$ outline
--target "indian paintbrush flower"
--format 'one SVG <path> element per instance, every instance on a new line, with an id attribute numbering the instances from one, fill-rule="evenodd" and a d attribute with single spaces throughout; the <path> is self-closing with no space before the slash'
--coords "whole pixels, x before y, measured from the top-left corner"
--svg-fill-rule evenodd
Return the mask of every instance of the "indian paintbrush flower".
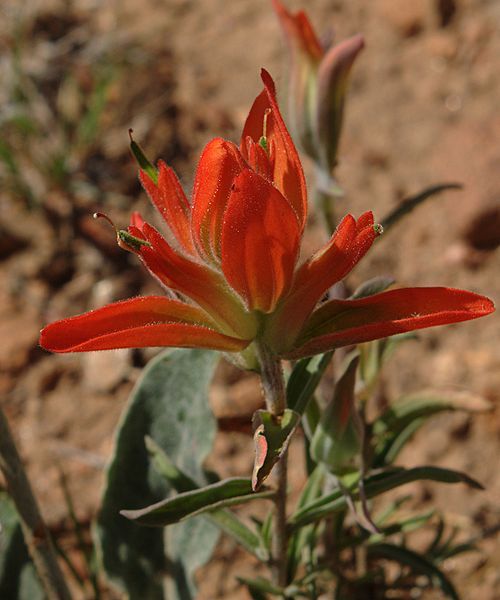
<path id="1" fill-rule="evenodd" d="M 288 11 L 279 0 L 272 0 L 286 39 L 290 57 L 290 85 L 289 106 L 291 131 L 305 153 L 313 160 L 317 167 L 319 185 L 327 193 L 336 187 L 332 174 L 337 162 L 337 154 L 343 118 L 345 100 L 351 68 L 357 56 L 364 46 L 364 41 L 362 35 L 356 35 L 325 50 L 319 40 L 305 12 L 301 10 L 294 14 Z"/>
<path id="2" fill-rule="evenodd" d="M 41 333 L 40 344 L 52 352 L 75 352 L 149 346 L 203 347 L 234 353 L 251 349 L 254 342 L 264 346 L 276 358 L 298 358 L 407 331 L 477 318 L 493 312 L 493 304 L 489 299 L 470 292 L 439 287 L 396 289 L 359 299 L 322 301 L 329 288 L 348 274 L 368 250 L 380 232 L 370 211 L 356 219 L 349 214 L 343 219 L 325 247 L 298 267 L 299 250 L 307 216 L 306 184 L 299 157 L 278 108 L 273 80 L 266 71 L 262 71 L 264 89 L 255 100 L 245 124 L 239 147 L 219 137 L 208 143 L 201 156 L 195 177 L 192 201 L 188 200 L 173 170 L 160 160 L 157 170 L 145 160 L 141 161 L 140 179 L 146 191 L 162 217 L 169 241 L 137 213 L 133 214 L 128 230 L 117 232 L 120 245 L 136 254 L 151 273 L 168 292 L 168 296 L 136 297 L 48 325 Z"/>

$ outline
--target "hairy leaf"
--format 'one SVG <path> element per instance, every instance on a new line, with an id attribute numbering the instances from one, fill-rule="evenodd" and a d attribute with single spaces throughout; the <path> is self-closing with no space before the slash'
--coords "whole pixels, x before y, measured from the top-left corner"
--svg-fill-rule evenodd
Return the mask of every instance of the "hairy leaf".
<path id="1" fill-rule="evenodd" d="M 212 445 L 216 429 L 215 421 L 208 405 L 207 390 L 218 356 L 215 352 L 196 350 L 166 351 L 149 363 L 133 391 L 119 425 L 114 453 L 107 474 L 106 486 L 97 525 L 97 531 L 105 571 L 112 582 L 127 593 L 130 599 L 162 599 L 164 595 L 162 579 L 165 573 L 165 552 L 169 560 L 169 572 L 181 587 L 169 596 L 167 600 L 186 599 L 186 588 L 194 599 L 196 593 L 192 579 L 192 572 L 206 560 L 218 537 L 218 529 L 206 520 L 196 523 L 175 525 L 164 539 L 162 530 L 146 528 L 124 518 L 119 512 L 123 507 L 138 508 L 166 497 L 172 487 L 156 471 L 151 462 L 144 444 L 146 434 L 154 439 L 174 464 L 199 484 L 205 484 L 201 466 Z M 193 547 L 187 545 L 192 538 L 185 532 L 194 528 L 204 543 Z"/>

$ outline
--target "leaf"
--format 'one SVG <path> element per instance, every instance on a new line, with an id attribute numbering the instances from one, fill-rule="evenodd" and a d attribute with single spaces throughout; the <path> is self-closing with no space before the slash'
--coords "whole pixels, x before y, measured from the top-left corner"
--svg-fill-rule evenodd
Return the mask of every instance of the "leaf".
<path id="1" fill-rule="evenodd" d="M 408 469 L 402 468 L 394 468 L 373 474 L 364 481 L 366 497 L 371 498 L 410 482 L 421 480 L 437 481 L 444 483 L 464 483 L 476 489 L 483 489 L 482 485 L 462 472 L 431 466 L 422 466 Z M 323 518 L 332 514 L 346 509 L 347 505 L 346 499 L 342 492 L 338 490 L 330 494 L 324 496 L 297 511 L 290 520 L 290 526 L 293 530 Z M 353 477 L 352 483 L 345 477 L 345 485 L 349 487 L 354 497 L 358 481 Z"/>
<path id="2" fill-rule="evenodd" d="M 208 404 L 207 391 L 218 357 L 217 353 L 203 350 L 170 350 L 161 354 L 148 364 L 132 393 L 119 425 L 113 457 L 108 469 L 102 507 L 97 524 L 97 534 L 101 548 L 104 569 L 112 582 L 127 593 L 131 600 L 146 598 L 153 600 L 164 598 L 162 579 L 165 571 L 165 551 L 169 556 L 170 564 L 183 571 L 193 598 L 196 593 L 191 578 L 193 570 L 202 564 L 219 536 L 214 524 L 206 523 L 175 525 L 165 543 L 162 530 L 146 528 L 124 518 L 118 513 L 125 505 L 133 509 L 164 499 L 171 488 L 153 467 L 144 444 L 144 437 L 149 434 L 178 467 L 195 481 L 205 483 L 201 466 L 212 445 L 216 429 L 215 421 Z M 184 543 L 183 533 L 196 527 L 205 544 L 195 547 L 189 555 L 181 546 L 174 547 L 173 542 Z M 169 596 L 168 600 L 188 597 L 179 593 Z"/>
<path id="3" fill-rule="evenodd" d="M 310 525 L 299 530 L 293 533 L 290 539 L 288 547 L 288 581 L 293 581 L 298 567 L 300 563 L 303 551 L 314 531 L 314 525 Z M 318 465 L 314 470 L 307 480 L 299 498 L 297 505 L 297 509 L 307 505 L 317 499 L 321 494 L 325 477 L 325 469 L 323 465 Z"/>
<path id="4" fill-rule="evenodd" d="M 360 458 L 363 442 L 363 424 L 358 414 L 355 404 L 355 393 L 356 373 L 359 362 L 359 357 L 357 353 L 352 355 L 343 372 L 335 385 L 333 397 L 323 411 L 319 423 L 314 432 L 310 448 L 312 457 L 316 463 L 322 463 L 326 465 L 329 471 L 337 475 L 342 475 L 356 467 L 355 462 L 356 457 Z"/>
<path id="5" fill-rule="evenodd" d="M 394 545 L 387 543 L 375 544 L 377 545 L 368 546 L 367 551 L 369 557 L 383 558 L 387 560 L 392 560 L 409 567 L 413 573 L 426 575 L 433 586 L 439 586 L 445 595 L 454 600 L 460 600 L 459 596 L 451 582 L 443 572 L 425 557 L 407 548 Z"/>
<path id="6" fill-rule="evenodd" d="M 397 281 L 391 276 L 377 276 L 364 282 L 358 287 L 350 297 L 350 299 L 357 299 L 367 297 L 384 291 L 393 284 Z"/>
<path id="7" fill-rule="evenodd" d="M 13 503 L 6 493 L 0 491 L 0 598 L 15 600 L 44 600 L 45 594 L 25 544 L 18 515 Z"/>
<path id="8" fill-rule="evenodd" d="M 265 545 L 258 535 L 241 522 L 235 514 L 228 510 L 224 509 L 220 509 L 204 514 L 204 517 L 216 525 L 224 532 L 232 537 L 248 551 L 256 556 L 259 560 L 266 561 L 269 557 Z M 159 474 L 166 478 L 168 482 L 172 485 L 177 492 L 184 492 L 199 489 L 196 483 L 189 477 L 174 465 L 158 444 L 151 439 L 147 435 L 145 439 L 147 449 L 152 458 L 152 464 Z"/>
<path id="9" fill-rule="evenodd" d="M 262 577 L 250 578 L 238 577 L 239 581 L 244 584 L 248 587 L 250 592 L 258 595 L 253 595 L 252 598 L 267 598 L 266 594 L 268 593 L 282 597 L 284 592 L 283 588 L 277 586 L 268 580 Z"/>
<path id="10" fill-rule="evenodd" d="M 373 467 L 381 467 L 392 463 L 406 443 L 412 436 L 426 421 L 430 416 L 446 411 L 464 410 L 473 412 L 488 410 L 492 405 L 482 397 L 468 393 L 423 391 L 405 397 L 390 406 L 373 424 L 373 435 L 376 440 L 375 457 L 373 463 Z"/>
<path id="11" fill-rule="evenodd" d="M 255 456 L 254 466 L 252 478 L 252 490 L 258 490 L 269 475 L 273 467 L 279 460 L 286 451 L 291 437 L 300 421 L 300 415 L 291 409 L 285 409 L 284 414 L 278 417 L 265 410 L 259 410 L 254 413 L 253 422 L 254 434 Z"/>
<path id="12" fill-rule="evenodd" d="M 372 534 L 365 530 L 361 535 L 348 537 L 349 538 L 339 541 L 340 549 L 357 546 L 363 544 L 370 544 L 379 543 L 384 539 L 395 534 L 409 532 L 419 528 L 428 523 L 435 513 L 431 510 L 421 515 L 416 515 L 395 523 L 386 526 L 380 529 L 380 533 L 376 533 Z"/>
<path id="13" fill-rule="evenodd" d="M 122 515 L 143 525 L 158 527 L 167 526 L 214 509 L 245 503 L 256 499 L 267 498 L 274 495 L 274 491 L 264 491 L 260 493 L 253 493 L 250 479 L 240 478 L 231 478 L 194 490 L 179 494 L 172 498 L 168 498 L 145 508 L 137 510 L 120 510 Z"/>
<path id="14" fill-rule="evenodd" d="M 303 415 L 323 375 L 333 356 L 333 352 L 329 352 L 324 354 L 303 359 L 297 362 L 287 383 L 287 406 L 299 414 Z"/>
<path id="15" fill-rule="evenodd" d="M 431 186 L 419 193 L 404 200 L 382 220 L 381 224 L 385 232 L 386 231 L 398 222 L 403 217 L 411 212 L 419 205 L 429 198 L 444 191 L 451 190 L 461 190 L 463 186 L 457 183 L 445 183 Z"/>
<path id="16" fill-rule="evenodd" d="M 487 410 L 491 408 L 491 404 L 481 397 L 467 393 L 428 391 L 422 391 L 401 398 L 386 410 L 375 422 L 373 428 L 376 435 L 385 431 L 398 432 L 403 430 L 411 421 L 423 417 L 427 417 L 446 410 L 462 410 L 476 412 Z"/>
<path id="17" fill-rule="evenodd" d="M 198 596 L 196 587 L 193 580 L 193 573 L 210 559 L 219 536 L 219 529 L 212 523 L 202 518 L 194 518 L 179 525 L 165 528 L 165 545 L 167 549 L 167 566 L 169 575 L 164 584 L 164 592 L 166 600 L 195 600 Z M 146 598 L 144 594 L 139 598 Z"/>

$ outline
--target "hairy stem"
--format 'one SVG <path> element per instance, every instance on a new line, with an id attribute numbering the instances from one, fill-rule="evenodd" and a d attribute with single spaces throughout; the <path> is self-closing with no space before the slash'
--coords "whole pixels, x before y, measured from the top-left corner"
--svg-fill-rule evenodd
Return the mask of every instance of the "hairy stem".
<path id="1" fill-rule="evenodd" d="M 285 452 L 276 465 L 274 469 L 277 488 L 274 500 L 275 507 L 273 535 L 272 540 L 272 568 L 274 583 L 284 587 L 287 583 L 287 547 L 288 543 L 287 534 L 286 508 L 287 494 L 287 452 Z M 286 407 L 286 394 L 281 361 L 270 352 L 264 344 L 258 346 L 257 352 L 261 368 L 261 379 L 267 408 L 272 415 L 278 419 L 283 415 Z"/>
<path id="2" fill-rule="evenodd" d="M 71 596 L 56 558 L 55 550 L 51 540 L 49 532 L 43 520 L 15 444 L 6 417 L 0 408 L 0 468 L 5 478 L 7 485 L 7 489 L 15 505 L 20 518 L 21 526 L 26 544 L 46 593 L 48 600 L 70 600 Z"/>
<path id="3" fill-rule="evenodd" d="M 275 515 L 272 547 L 273 563 L 273 575 L 275 583 L 283 587 L 287 585 L 287 549 L 288 545 L 286 513 L 287 489 L 287 450 L 275 467 L 276 480 L 278 485 L 275 500 Z"/>

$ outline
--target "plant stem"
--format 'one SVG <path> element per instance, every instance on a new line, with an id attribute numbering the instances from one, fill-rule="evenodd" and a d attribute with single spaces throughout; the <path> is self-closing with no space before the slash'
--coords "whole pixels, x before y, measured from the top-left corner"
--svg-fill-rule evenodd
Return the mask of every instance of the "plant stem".
<path id="1" fill-rule="evenodd" d="M 257 349 L 261 370 L 261 380 L 265 398 L 267 410 L 274 416 L 278 417 L 282 416 L 286 407 L 286 394 L 281 361 L 272 354 L 264 344 L 260 344 Z"/>
<path id="2" fill-rule="evenodd" d="M 275 515 L 272 547 L 273 563 L 273 576 L 276 584 L 283 587 L 287 585 L 287 552 L 288 542 L 286 512 L 287 490 L 287 459 L 288 451 L 285 452 L 275 467 L 276 480 L 278 485 L 275 500 Z"/>
<path id="3" fill-rule="evenodd" d="M 275 509 L 272 542 L 272 570 L 274 583 L 283 587 L 287 585 L 287 548 L 288 544 L 286 512 L 287 490 L 287 452 L 285 451 L 276 465 L 274 469 L 277 488 L 274 500 Z M 256 347 L 261 368 L 261 379 L 265 397 L 267 409 L 277 420 L 282 416 L 286 408 L 286 394 L 281 361 L 269 351 L 263 343 Z"/>
<path id="4" fill-rule="evenodd" d="M 15 505 L 20 518 L 21 526 L 26 544 L 46 593 L 48 600 L 70 600 L 71 596 L 65 580 L 59 566 L 49 532 L 43 520 L 11 433 L 6 417 L 0 407 L 0 468 L 5 478 L 7 485 L 7 489 Z"/>

